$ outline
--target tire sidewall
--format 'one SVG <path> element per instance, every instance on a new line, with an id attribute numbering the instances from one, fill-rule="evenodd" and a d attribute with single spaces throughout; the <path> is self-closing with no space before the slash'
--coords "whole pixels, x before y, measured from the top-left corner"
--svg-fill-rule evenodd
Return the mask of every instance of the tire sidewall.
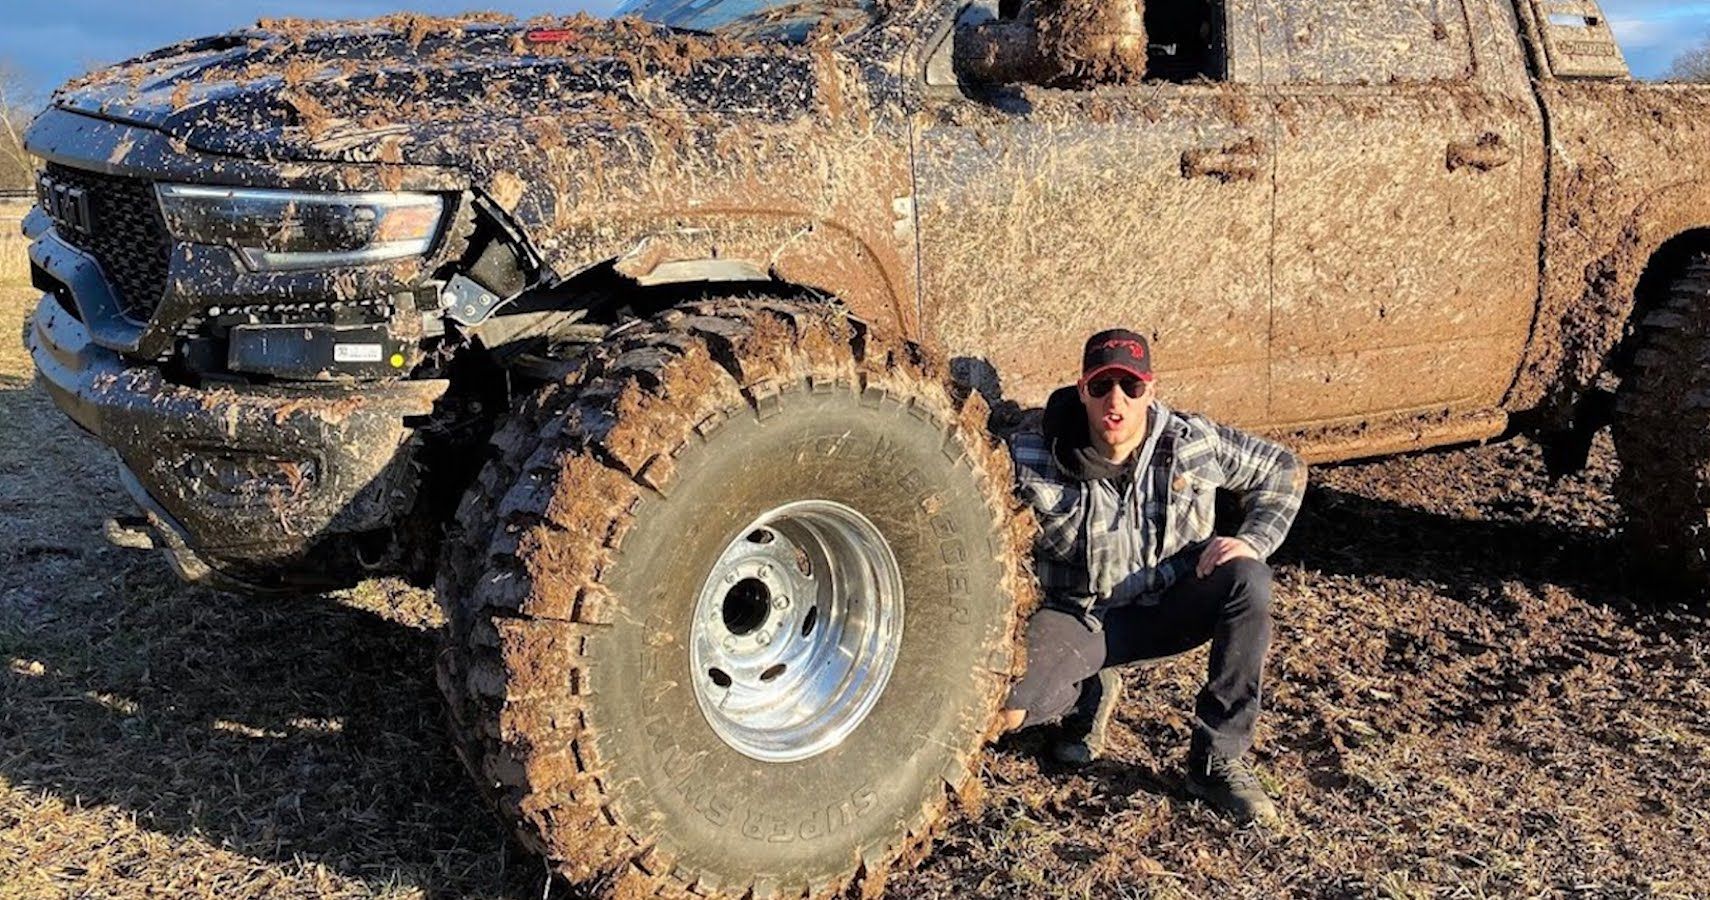
<path id="1" fill-rule="evenodd" d="M 845 876 L 856 858 L 905 838 L 950 771 L 980 746 L 991 711 L 994 677 L 986 666 L 1006 637 L 1010 609 L 997 545 L 999 530 L 977 474 L 951 431 L 917 407 L 872 390 L 863 395 L 844 384 L 812 391 L 804 385 L 785 390 L 763 415 L 746 408 L 685 446 L 664 494 L 643 497 L 602 581 L 614 604 L 612 623 L 589 637 L 584 649 L 588 699 L 585 724 L 613 797 L 614 812 L 644 834 L 652 833 L 685 864 L 735 880 L 769 876 L 814 881 Z M 842 744 L 809 759 L 786 763 L 757 762 L 728 746 L 712 731 L 695 699 L 689 653 L 690 624 L 697 598 L 715 559 L 747 524 L 779 505 L 802 500 L 830 500 L 865 514 L 887 539 L 901 569 L 905 594 L 902 642 L 890 679 L 870 714 Z"/>

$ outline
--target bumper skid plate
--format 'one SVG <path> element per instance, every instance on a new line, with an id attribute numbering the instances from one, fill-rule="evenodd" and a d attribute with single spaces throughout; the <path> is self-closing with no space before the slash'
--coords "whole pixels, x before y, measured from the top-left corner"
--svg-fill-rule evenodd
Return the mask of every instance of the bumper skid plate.
<path id="1" fill-rule="evenodd" d="M 449 384 L 441 380 L 374 382 L 286 387 L 223 386 L 200 390 L 169 382 L 153 366 L 135 365 L 94 341 L 87 329 L 50 293 L 38 303 L 27 339 L 40 381 L 59 407 L 83 428 L 117 451 L 123 479 L 182 576 L 255 588 L 267 585 L 252 573 L 279 572 L 304 563 L 329 538 L 385 528 L 413 504 L 416 484 L 410 463 L 416 444 L 405 417 L 428 415 Z"/>

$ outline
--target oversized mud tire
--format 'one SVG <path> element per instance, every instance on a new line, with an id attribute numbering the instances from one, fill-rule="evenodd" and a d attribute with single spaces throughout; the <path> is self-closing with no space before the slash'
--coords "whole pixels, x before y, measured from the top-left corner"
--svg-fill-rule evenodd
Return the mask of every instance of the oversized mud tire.
<path id="1" fill-rule="evenodd" d="M 951 387 L 940 364 L 915 345 L 888 337 L 833 311 L 774 301 L 727 301 L 674 310 L 597 348 L 575 377 L 537 393 L 493 438 L 493 456 L 463 504 L 438 587 L 450 621 L 439 672 L 465 762 L 522 838 L 569 880 L 612 896 L 828 896 L 847 891 L 875 892 L 891 868 L 915 860 L 952 803 L 976 794 L 978 758 L 1021 658 L 1016 633 L 1034 594 L 1021 562 L 1032 521 L 1015 510 L 1007 455 L 987 435 L 985 402 Z M 829 635 L 848 638 L 849 656 L 889 670 L 888 680 L 821 654 L 782 652 Z M 794 696 L 819 717 L 783 708 L 765 685 L 827 670 L 833 677 L 796 682 Z M 769 558 L 753 555 L 765 546 L 789 550 Z"/>
<path id="2" fill-rule="evenodd" d="M 1613 435 L 1621 465 L 1614 491 L 1626 515 L 1628 536 L 1640 562 L 1662 564 L 1657 575 L 1682 575 L 1700 587 L 1710 584 L 1710 255 L 1695 257 L 1669 285 L 1666 300 L 1642 319 L 1636 338 L 1639 348 L 1619 392 Z"/>

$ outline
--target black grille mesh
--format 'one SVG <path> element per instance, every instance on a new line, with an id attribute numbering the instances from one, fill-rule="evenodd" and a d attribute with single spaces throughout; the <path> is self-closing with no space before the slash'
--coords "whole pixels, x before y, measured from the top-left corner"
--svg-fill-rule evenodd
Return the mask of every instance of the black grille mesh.
<path id="1" fill-rule="evenodd" d="M 67 243 L 92 255 L 99 263 L 127 316 L 145 322 L 159 303 L 166 287 L 171 247 L 152 184 L 144 180 L 102 174 L 49 163 L 45 173 L 58 184 L 84 189 L 90 203 L 91 233 L 84 233 L 66 223 L 58 223 L 57 232 Z"/>

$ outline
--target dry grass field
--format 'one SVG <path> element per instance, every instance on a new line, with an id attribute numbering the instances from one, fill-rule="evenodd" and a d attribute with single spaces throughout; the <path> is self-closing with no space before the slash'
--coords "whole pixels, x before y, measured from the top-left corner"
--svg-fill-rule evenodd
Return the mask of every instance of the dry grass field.
<path id="1" fill-rule="evenodd" d="M 1590 472 L 1549 486 L 1534 447 L 1520 443 L 1322 471 L 1279 567 L 1278 636 L 1259 757 L 1265 777 L 1284 798 L 1285 826 L 1275 835 L 1232 828 L 1183 795 L 1177 770 L 1200 656 L 1132 674 L 1110 758 L 1074 774 L 1038 762 L 1039 734 L 1007 739 L 987 757 L 985 808 L 954 822 L 920 870 L 892 879 L 889 895 L 902 898 L 1379 897 L 1710 897 L 1710 627 L 1676 597 L 1633 586 L 1614 542 L 1608 487 L 1615 465 L 1603 445 Z M 0 898 L 564 897 L 477 802 L 449 748 L 430 674 L 438 615 L 430 595 L 385 581 L 322 597 L 257 601 L 181 586 L 155 556 L 106 547 L 100 521 L 126 506 L 104 450 L 76 432 L 32 383 L 18 338 L 33 296 L 14 288 L 0 298 L 0 588 Z"/>
<path id="2" fill-rule="evenodd" d="M 103 545 L 100 523 L 126 502 L 104 449 L 78 432 L 30 382 L 30 365 L 18 337 L 35 295 L 22 289 L 0 291 L 0 499 L 0 701 L 0 898 L 113 897 L 197 897 L 538 896 L 542 878 L 526 859 L 511 857 L 501 830 L 476 801 L 444 738 L 430 672 L 436 611 L 430 596 L 377 581 L 345 596 L 259 602 L 183 587 L 152 554 L 133 554 Z"/>

